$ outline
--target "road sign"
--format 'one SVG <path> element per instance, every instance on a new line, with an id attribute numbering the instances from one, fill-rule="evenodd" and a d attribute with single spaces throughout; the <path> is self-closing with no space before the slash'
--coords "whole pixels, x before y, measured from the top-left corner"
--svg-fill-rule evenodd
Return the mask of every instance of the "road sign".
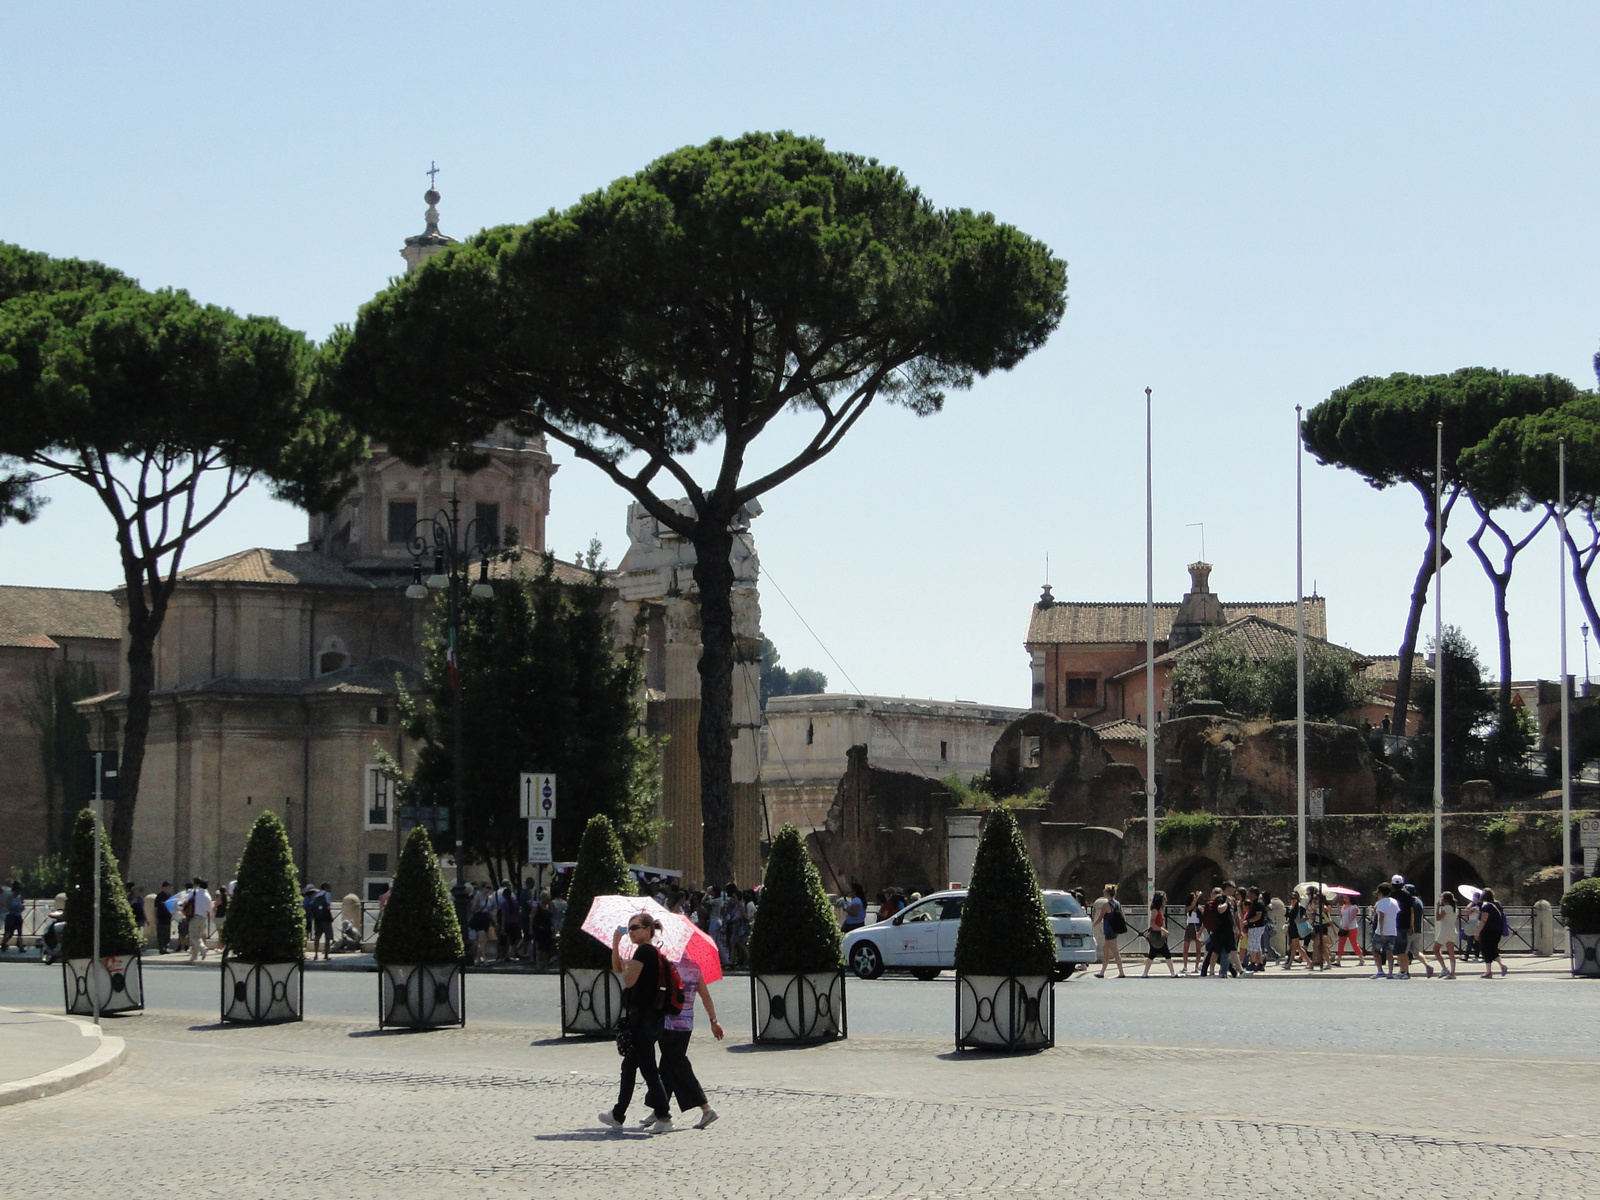
<path id="1" fill-rule="evenodd" d="M 1309 805 L 1308 812 L 1309 819 L 1319 821 L 1324 819 L 1326 810 L 1326 801 L 1332 790 L 1325 788 L 1309 789 L 1308 796 Z"/>
<path id="2" fill-rule="evenodd" d="M 552 847 L 551 820 L 530 817 L 528 821 L 528 863 L 533 864 L 547 864 L 552 862 Z"/>
<path id="3" fill-rule="evenodd" d="M 1600 857 L 1600 848 L 1589 847 L 1583 849 L 1584 859 L 1584 872 L 1586 876 L 1592 878 L 1596 873 L 1597 857 Z"/>
<path id="4" fill-rule="evenodd" d="M 1580 823 L 1580 848 L 1600 848 L 1600 818 L 1581 818 Z"/>
<path id="5" fill-rule="evenodd" d="M 523 773 L 520 777 L 520 815 L 525 818 L 553 819 L 556 815 L 556 778 L 555 774 Z"/>

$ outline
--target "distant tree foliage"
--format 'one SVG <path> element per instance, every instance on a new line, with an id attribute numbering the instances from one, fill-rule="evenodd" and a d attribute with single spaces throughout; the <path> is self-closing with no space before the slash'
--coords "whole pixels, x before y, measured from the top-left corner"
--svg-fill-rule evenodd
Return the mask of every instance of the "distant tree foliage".
<path id="1" fill-rule="evenodd" d="M 1173 672 L 1172 683 L 1175 706 L 1194 700 L 1217 700 L 1229 711 L 1244 717 L 1288 720 L 1297 717 L 1297 656 L 1293 647 L 1283 647 L 1262 660 L 1252 660 L 1239 640 L 1218 636 L 1180 660 Z M 1336 722 L 1370 702 L 1377 692 L 1377 683 L 1352 669 L 1353 656 L 1323 642 L 1308 640 L 1306 648 L 1306 710 L 1309 721 Z"/>
<path id="2" fill-rule="evenodd" d="M 818 694 L 825 692 L 828 686 L 827 676 L 820 671 L 808 667 L 800 668 L 792 673 L 780 665 L 780 655 L 771 640 L 763 636 L 761 644 L 760 700 L 763 710 L 770 696 Z"/>
<path id="3" fill-rule="evenodd" d="M 1443 756 L 1445 781 L 1456 782 L 1475 776 L 1483 770 L 1485 750 L 1495 729 L 1496 702 L 1484 686 L 1482 665 L 1477 650 L 1457 626 L 1444 625 L 1442 645 L 1428 645 L 1443 669 Z M 1435 732 L 1433 687 L 1417 699 L 1422 711 L 1417 736 L 1411 744 L 1412 778 L 1431 781 Z"/>
<path id="4" fill-rule="evenodd" d="M 557 860 L 572 860 L 588 817 L 602 813 L 614 823 L 626 854 L 633 857 L 654 841 L 659 827 L 653 815 L 660 785 L 658 743 L 639 734 L 640 649 L 637 639 L 617 656 L 599 582 L 565 586 L 553 577 L 553 560 L 546 555 L 537 575 L 495 580 L 493 600 L 464 599 L 457 674 L 465 739 L 463 846 L 469 858 L 486 864 L 495 883 L 522 878 L 527 846 L 526 826 L 519 809 L 519 775 L 525 771 L 557 774 L 561 816 L 553 825 L 553 854 Z M 441 806 L 453 804 L 455 775 L 453 693 L 448 657 L 447 598 L 442 591 L 435 600 L 425 647 L 424 688 L 414 697 L 402 689 L 401 706 L 408 734 L 422 741 L 413 771 L 400 784 L 402 803 Z M 382 760 L 398 775 L 391 757 Z"/>

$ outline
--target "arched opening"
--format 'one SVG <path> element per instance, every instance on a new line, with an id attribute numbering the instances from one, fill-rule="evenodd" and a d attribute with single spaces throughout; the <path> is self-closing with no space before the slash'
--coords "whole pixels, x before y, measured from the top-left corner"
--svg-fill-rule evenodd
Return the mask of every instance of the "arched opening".
<path id="1" fill-rule="evenodd" d="M 1169 903 L 1186 902 L 1190 892 L 1199 891 L 1206 893 L 1224 882 L 1225 877 L 1219 865 L 1209 858 L 1199 857 L 1181 862 L 1173 867 L 1169 867 L 1165 875 L 1166 883 L 1162 889 L 1168 893 Z"/>
<path id="2" fill-rule="evenodd" d="M 1060 874 L 1056 886 L 1059 890 L 1070 891 L 1082 888 L 1091 898 L 1100 894 L 1108 883 L 1118 882 L 1121 872 L 1119 865 L 1110 859 L 1082 856 L 1068 864 Z"/>
<path id="3" fill-rule="evenodd" d="M 324 640 L 318 655 L 317 662 L 318 674 L 327 674 L 342 669 L 348 665 L 350 660 L 349 655 L 342 640 L 336 637 L 330 637 Z"/>
<path id="4" fill-rule="evenodd" d="M 1469 861 L 1456 854 L 1447 852 L 1442 855 L 1444 889 L 1457 893 L 1460 885 L 1465 884 L 1480 888 L 1486 885 L 1483 876 Z M 1404 872 L 1406 880 L 1414 885 L 1417 893 L 1427 903 L 1433 903 L 1437 897 L 1434 881 L 1433 857 L 1431 851 L 1425 855 L 1419 856 L 1408 865 Z"/>

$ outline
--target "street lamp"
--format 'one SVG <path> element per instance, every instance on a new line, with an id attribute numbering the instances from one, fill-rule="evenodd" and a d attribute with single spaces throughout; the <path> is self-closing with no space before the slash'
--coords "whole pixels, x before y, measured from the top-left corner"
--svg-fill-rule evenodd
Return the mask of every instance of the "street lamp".
<path id="1" fill-rule="evenodd" d="M 1584 643 L 1585 671 L 1585 681 L 1587 686 L 1590 682 L 1590 672 L 1588 642 L 1588 637 L 1590 633 L 1590 627 L 1587 623 L 1583 623 L 1580 627 Z"/>
<path id="2" fill-rule="evenodd" d="M 418 521 L 409 545 L 414 557 L 412 581 L 404 593 L 408 599 L 425 600 L 431 591 L 448 590 L 447 624 L 449 681 L 452 692 L 454 801 L 452 811 L 455 840 L 456 880 L 451 892 L 461 919 L 471 893 L 465 879 L 463 838 L 464 822 L 464 746 L 459 679 L 458 643 L 463 594 L 469 592 L 473 599 L 490 599 L 494 593 L 488 577 L 490 549 L 498 539 L 498 530 L 487 529 L 477 517 L 461 526 L 458 497 L 452 492 L 448 512 L 441 508 L 430 518 Z M 472 556 L 479 557 L 479 579 L 468 588 Z M 432 570 L 424 582 L 422 561 L 431 554 Z"/>

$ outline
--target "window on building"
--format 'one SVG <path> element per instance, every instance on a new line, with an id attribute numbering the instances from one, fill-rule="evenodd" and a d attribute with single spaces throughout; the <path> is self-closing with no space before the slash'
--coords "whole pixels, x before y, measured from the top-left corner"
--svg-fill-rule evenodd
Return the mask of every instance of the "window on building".
<path id="1" fill-rule="evenodd" d="M 1041 737 L 1037 735 L 1022 735 L 1020 742 L 1020 765 L 1022 769 L 1037 768 L 1041 766 L 1042 758 Z"/>
<path id="2" fill-rule="evenodd" d="M 393 783 L 376 764 L 368 764 L 365 769 L 365 801 L 367 816 L 365 828 L 370 829 L 388 829 L 392 827 L 392 795 Z"/>
<path id="3" fill-rule="evenodd" d="M 1091 677 L 1079 677 L 1065 680 L 1066 688 L 1065 706 L 1071 708 L 1091 708 L 1097 704 L 1098 692 L 1098 679 Z"/>
<path id="4" fill-rule="evenodd" d="M 375 873 L 382 873 L 387 871 L 388 857 L 387 853 L 369 853 L 367 871 Z"/>
<path id="5" fill-rule="evenodd" d="M 347 655 L 337 650 L 330 650 L 321 654 L 319 658 L 319 674 L 327 674 L 342 669 L 348 662 Z"/>
<path id="6" fill-rule="evenodd" d="M 941 761 L 948 761 L 948 741 L 940 740 L 940 757 Z"/>
<path id="7" fill-rule="evenodd" d="M 372 724 L 381 725 L 389 724 L 389 708 L 380 706 L 370 709 L 370 719 Z"/>
<path id="8" fill-rule="evenodd" d="M 387 508 L 387 541 L 391 543 L 409 543 L 414 535 L 417 518 L 417 503 L 413 500 L 407 501 L 389 501 Z"/>
<path id="9" fill-rule="evenodd" d="M 367 901 L 379 901 L 390 886 L 391 880 L 387 878 L 374 878 L 369 876 L 364 881 L 365 897 Z"/>
<path id="10" fill-rule="evenodd" d="M 478 546 L 493 546 L 498 544 L 500 536 L 499 503 L 477 502 L 475 509 L 475 519 L 477 523 L 476 535 Z"/>
<path id="11" fill-rule="evenodd" d="M 806 738 L 806 744 L 809 745 L 814 744 L 814 724 L 809 722 L 808 723 Z"/>

